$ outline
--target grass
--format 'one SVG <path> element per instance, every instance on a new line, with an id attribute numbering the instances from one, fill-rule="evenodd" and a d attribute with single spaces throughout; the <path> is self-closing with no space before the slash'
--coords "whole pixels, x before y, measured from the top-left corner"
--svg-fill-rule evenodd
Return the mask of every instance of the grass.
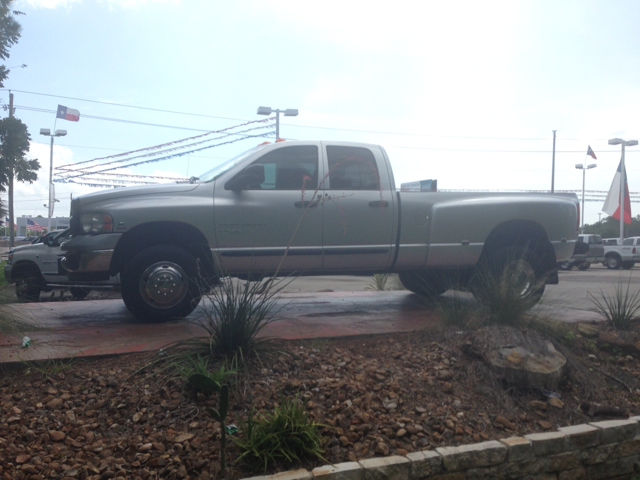
<path id="1" fill-rule="evenodd" d="M 435 312 L 445 325 L 454 327 L 467 328 L 477 323 L 481 322 L 483 315 L 483 307 L 466 299 L 462 298 L 459 291 L 453 290 L 452 296 L 440 296 L 434 299 Z"/>
<path id="2" fill-rule="evenodd" d="M 610 325 L 616 329 L 628 329 L 632 324 L 638 320 L 638 313 L 640 310 L 640 291 L 630 292 L 630 280 L 625 286 L 621 283 L 615 284 L 613 295 L 606 295 L 601 289 L 599 298 L 589 292 L 589 296 L 596 310 L 607 322 Z"/>
<path id="3" fill-rule="evenodd" d="M 308 418 L 301 403 L 298 399 L 285 399 L 271 413 L 259 414 L 255 417 L 252 411 L 246 421 L 238 422 L 243 437 L 233 440 L 242 451 L 237 461 L 242 463 L 254 471 L 265 470 L 275 464 L 288 464 L 299 463 L 303 458 L 313 457 L 325 460 L 322 456 L 321 440 L 319 428 L 323 425 L 316 424 Z"/>
<path id="4" fill-rule="evenodd" d="M 386 288 L 389 276 L 389 274 L 374 274 L 367 286 L 364 288 L 367 290 L 380 291 L 384 291 Z"/>
<path id="5" fill-rule="evenodd" d="M 31 362 L 23 360 L 21 361 L 27 368 L 25 372 L 28 375 L 32 370 L 41 374 L 43 378 L 48 378 L 70 369 L 75 360 L 75 356 L 68 359 L 50 359 L 45 362 Z"/>

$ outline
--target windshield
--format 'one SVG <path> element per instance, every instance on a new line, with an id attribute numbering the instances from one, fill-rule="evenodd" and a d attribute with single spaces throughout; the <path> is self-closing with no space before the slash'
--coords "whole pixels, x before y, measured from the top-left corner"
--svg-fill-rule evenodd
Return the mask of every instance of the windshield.
<path id="1" fill-rule="evenodd" d="M 197 177 L 192 177 L 192 184 L 196 181 L 205 183 L 213 180 L 217 177 L 231 168 L 239 162 L 257 150 L 263 147 L 263 145 L 259 145 L 252 148 L 231 159 L 220 164 L 208 171 L 202 174 Z"/>

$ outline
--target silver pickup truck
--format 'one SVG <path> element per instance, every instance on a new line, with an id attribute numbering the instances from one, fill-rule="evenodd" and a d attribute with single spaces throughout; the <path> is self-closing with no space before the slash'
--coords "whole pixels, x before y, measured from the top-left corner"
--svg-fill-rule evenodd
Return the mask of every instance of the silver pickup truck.
<path id="1" fill-rule="evenodd" d="M 274 275 L 370 275 L 374 273 L 398 272 L 404 287 L 419 294 L 440 294 L 450 288 L 470 289 L 480 264 L 514 265 L 523 281 L 523 295 L 539 299 L 546 283 L 558 283 L 556 262 L 571 258 L 578 231 L 578 203 L 575 195 L 489 193 L 397 192 L 387 153 L 381 146 L 349 142 L 289 141 L 259 145 L 187 182 L 104 191 L 75 198 L 71 206 L 72 239 L 62 246 L 66 254 L 61 263 L 72 280 L 103 280 L 120 272 L 123 302 L 139 318 L 159 320 L 186 316 L 195 309 L 204 291 L 223 275 L 251 278 Z"/>

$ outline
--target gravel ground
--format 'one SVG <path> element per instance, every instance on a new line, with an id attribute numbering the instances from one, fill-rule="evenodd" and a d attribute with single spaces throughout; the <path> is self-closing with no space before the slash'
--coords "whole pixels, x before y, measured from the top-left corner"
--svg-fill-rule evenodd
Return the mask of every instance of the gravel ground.
<path id="1" fill-rule="evenodd" d="M 488 344 L 499 342 L 505 331 L 487 329 L 470 332 L 447 330 L 334 340 L 299 341 L 282 344 L 285 353 L 252 365 L 246 374 L 234 384 L 227 424 L 239 424 L 251 410 L 269 411 L 286 398 L 299 399 L 310 417 L 320 424 L 325 460 L 305 459 L 302 464 L 270 464 L 268 472 L 390 455 L 550 430 L 563 426 L 640 414 L 640 358 L 631 333 L 623 340 L 615 333 L 602 328 L 599 340 L 567 335 L 570 340 L 556 345 L 570 356 L 570 376 L 555 395 L 506 385 L 488 369 L 484 357 Z M 218 401 L 185 390 L 182 380 L 153 377 L 150 369 L 134 374 L 148 357 L 127 355 L 87 361 L 49 362 L 4 372 L 0 381 L 0 472 L 4 478 L 26 479 L 55 478 L 99 479 L 120 478 L 219 478 L 220 426 L 205 413 L 206 406 L 216 406 Z M 232 441 L 228 443 L 228 478 L 242 478 L 256 474 L 233 462 L 240 453 Z M 231 436 L 242 436 L 242 430 Z"/>

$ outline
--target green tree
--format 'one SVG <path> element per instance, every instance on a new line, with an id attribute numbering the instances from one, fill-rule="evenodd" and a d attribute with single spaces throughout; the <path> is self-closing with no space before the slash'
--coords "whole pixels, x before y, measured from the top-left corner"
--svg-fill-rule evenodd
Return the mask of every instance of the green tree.
<path id="1" fill-rule="evenodd" d="M 609 216 L 604 219 L 593 224 L 584 224 L 584 232 L 588 234 L 598 234 L 605 238 L 619 238 L 620 224 L 619 220 L 612 217 L 613 216 Z M 640 214 L 632 218 L 631 224 L 624 224 L 624 234 L 625 238 L 628 237 L 640 236 Z"/>
<path id="2" fill-rule="evenodd" d="M 11 8 L 15 0 L 0 0 L 0 59 L 5 60 L 9 58 L 9 51 L 10 47 L 17 43 L 21 35 L 21 27 L 15 18 L 16 15 L 24 15 L 24 13 Z M 4 87 L 4 82 L 8 77 L 10 70 L 4 65 L 0 65 L 0 87 Z"/>
<path id="3" fill-rule="evenodd" d="M 36 172 L 40 169 L 40 165 L 37 159 L 28 160 L 25 158 L 30 146 L 30 136 L 26 125 L 18 119 L 14 117 L 8 117 L 0 120 L 0 191 L 5 192 L 8 185 L 10 232 L 11 239 L 14 239 L 14 226 L 13 184 L 14 180 L 32 183 L 38 178 Z"/>

